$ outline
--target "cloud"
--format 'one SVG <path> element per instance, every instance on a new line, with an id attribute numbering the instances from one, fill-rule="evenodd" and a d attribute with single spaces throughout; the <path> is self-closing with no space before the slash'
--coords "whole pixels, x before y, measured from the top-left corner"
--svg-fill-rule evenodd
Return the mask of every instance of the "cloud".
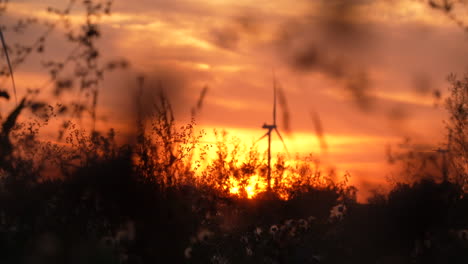
<path id="1" fill-rule="evenodd" d="M 226 49 L 234 50 L 237 49 L 239 44 L 240 38 L 238 31 L 234 28 L 224 27 L 225 28 L 213 29 L 210 34 L 212 42 L 217 46 Z"/>
<path id="2" fill-rule="evenodd" d="M 277 31 L 275 42 L 278 54 L 282 54 L 282 58 L 292 69 L 303 73 L 320 72 L 332 79 L 338 80 L 347 91 L 351 93 L 357 104 L 363 110 L 371 110 L 371 98 L 368 91 L 371 83 L 367 75 L 366 66 L 362 64 L 359 58 L 364 53 L 373 51 L 376 37 L 371 27 L 365 19 L 366 16 L 360 13 L 358 7 L 366 4 L 370 1 L 334 1 L 320 1 L 320 5 L 314 5 L 309 14 L 289 20 L 282 24 Z"/>

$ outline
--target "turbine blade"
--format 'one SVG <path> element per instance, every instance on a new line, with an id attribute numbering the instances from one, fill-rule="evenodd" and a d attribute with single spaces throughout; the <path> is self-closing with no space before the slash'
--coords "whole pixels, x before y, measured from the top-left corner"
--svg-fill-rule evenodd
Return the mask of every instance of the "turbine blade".
<path id="1" fill-rule="evenodd" d="M 277 100 L 279 108 L 277 108 L 281 111 L 282 117 L 283 125 L 282 129 L 288 134 L 291 132 L 290 127 L 290 116 L 289 109 L 285 93 L 283 88 L 280 83 L 276 85 L 277 96 Z"/>
<path id="2" fill-rule="evenodd" d="M 266 135 L 267 137 L 270 132 L 271 131 L 269 131 L 261 137 L 256 141 L 255 142 L 254 144 L 258 143 L 260 141 L 266 137 Z"/>
<path id="3" fill-rule="evenodd" d="M 280 133 L 276 127 L 274 128 L 277 134 L 282 142 L 285 149 L 287 153 L 289 153 L 288 149 Z"/>
<path id="4" fill-rule="evenodd" d="M 273 71 L 273 89 L 274 94 L 273 99 L 274 99 L 273 106 L 273 125 L 276 126 L 276 92 L 277 88 L 276 79 L 275 73 Z"/>

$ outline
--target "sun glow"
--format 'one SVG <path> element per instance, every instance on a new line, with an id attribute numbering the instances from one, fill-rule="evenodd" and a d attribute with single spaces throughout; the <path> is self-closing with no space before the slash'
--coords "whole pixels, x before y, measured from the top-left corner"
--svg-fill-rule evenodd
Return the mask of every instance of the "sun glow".
<path id="1" fill-rule="evenodd" d="M 288 190 L 298 184 L 309 184 L 315 186 L 324 186 L 330 183 L 330 180 L 341 181 L 343 176 L 354 169 L 364 166 L 378 170 L 377 162 L 373 161 L 361 165 L 358 160 L 346 161 L 336 165 L 335 154 L 341 157 L 359 146 L 380 146 L 385 140 L 378 137 L 354 136 L 344 136 L 330 134 L 324 135 L 327 140 L 329 154 L 323 152 L 320 148 L 319 143 L 314 133 L 305 133 L 296 132 L 284 138 L 289 151 L 285 151 L 282 142 L 276 137 L 272 137 L 272 158 L 271 162 L 272 176 L 272 188 L 276 190 L 283 199 L 288 199 Z M 267 190 L 267 146 L 266 141 L 255 142 L 255 139 L 262 135 L 263 130 L 255 129 L 239 129 L 231 128 L 225 132 L 205 133 L 198 143 L 193 157 L 197 157 L 192 162 L 192 168 L 196 171 L 196 175 L 203 177 L 203 173 L 211 172 L 228 174 L 230 176 L 222 188 L 231 194 L 246 198 L 252 199 L 258 194 Z M 256 169 L 252 172 L 244 172 L 245 167 L 252 163 Z M 354 162 L 353 166 L 349 166 L 350 162 Z M 210 130 L 207 126 L 203 130 Z M 208 175 L 210 180 L 214 177 Z"/>
<path id="2" fill-rule="evenodd" d="M 248 178 L 248 183 L 244 186 L 242 186 L 241 182 L 235 179 L 230 178 L 230 184 L 233 186 L 229 188 L 229 192 L 232 194 L 240 196 L 245 196 L 249 199 L 251 199 L 255 197 L 258 193 L 266 191 L 266 187 L 267 185 L 266 180 L 262 177 L 258 175 L 253 175 Z"/>

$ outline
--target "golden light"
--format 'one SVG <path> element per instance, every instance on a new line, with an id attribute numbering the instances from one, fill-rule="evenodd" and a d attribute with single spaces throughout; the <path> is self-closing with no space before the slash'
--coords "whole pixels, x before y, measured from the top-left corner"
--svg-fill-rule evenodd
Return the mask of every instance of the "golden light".
<path id="1" fill-rule="evenodd" d="M 252 199 L 253 198 L 259 193 L 266 191 L 266 180 L 258 175 L 254 175 L 249 177 L 247 186 L 243 187 L 241 186 L 240 182 L 236 180 L 231 178 L 229 183 L 233 186 L 228 189 L 230 193 L 235 195 L 242 196 L 242 192 L 245 191 L 245 195 L 246 193 L 248 199 Z"/>

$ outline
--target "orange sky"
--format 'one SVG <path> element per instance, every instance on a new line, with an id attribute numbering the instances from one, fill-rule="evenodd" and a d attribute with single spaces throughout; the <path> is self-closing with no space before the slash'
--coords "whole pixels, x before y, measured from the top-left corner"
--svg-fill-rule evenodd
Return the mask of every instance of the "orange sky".
<path id="1" fill-rule="evenodd" d="M 264 122 L 271 122 L 272 92 L 272 71 L 274 71 L 286 97 L 290 121 L 290 134 L 282 129 L 282 111 L 279 111 L 279 125 L 290 151 L 305 154 L 313 152 L 340 171 L 348 170 L 359 187 L 384 182 L 386 162 L 385 151 L 387 144 L 396 144 L 407 136 L 422 144 L 436 144 L 441 142 L 444 129 L 442 121 L 445 116 L 443 108 L 434 106 L 433 90 L 447 91 L 446 77 L 450 72 L 463 73 L 466 68 L 468 41 L 464 32 L 442 14 L 427 7 L 422 0 L 364 0 L 342 5 L 334 1 L 280 0 L 276 1 L 216 0 L 141 0 L 133 1 L 115 0 L 112 16 L 103 18 L 103 36 L 99 43 L 105 57 L 120 57 L 128 59 L 132 66 L 128 71 L 110 74 L 106 79 L 99 102 L 101 122 L 116 127 L 124 134 L 133 126 L 131 118 L 135 89 L 135 75 L 141 73 L 147 76 L 145 102 L 149 103 L 155 84 L 161 81 L 175 106 L 177 117 L 184 122 L 190 120 L 190 109 L 196 102 L 202 88 L 207 85 L 208 91 L 202 110 L 197 117 L 197 125 L 209 132 L 214 128 L 227 130 L 232 135 L 250 142 L 266 133 L 260 128 Z M 65 1 L 42 1 L 23 0 L 11 2 L 6 16 L 1 18 L 4 24 L 25 16 L 49 20 L 56 19 L 44 10 L 48 6 L 65 7 Z M 16 70 L 19 94 L 47 79 L 38 62 L 43 58 L 37 55 L 27 64 Z M 50 48 L 41 56 L 63 57 L 69 49 L 60 33 L 60 27 L 48 44 Z M 311 113 L 316 113 L 320 118 L 328 148 L 327 153 L 320 151 Z M 274 136 L 273 151 L 282 151 L 281 143 Z M 19 38 L 6 32 L 6 37 L 14 42 L 28 37 Z M 77 23 L 81 21 L 79 12 L 74 12 L 72 22 Z M 27 35 L 33 39 L 35 31 Z M 10 85 L 4 79 L 2 85 Z"/>

